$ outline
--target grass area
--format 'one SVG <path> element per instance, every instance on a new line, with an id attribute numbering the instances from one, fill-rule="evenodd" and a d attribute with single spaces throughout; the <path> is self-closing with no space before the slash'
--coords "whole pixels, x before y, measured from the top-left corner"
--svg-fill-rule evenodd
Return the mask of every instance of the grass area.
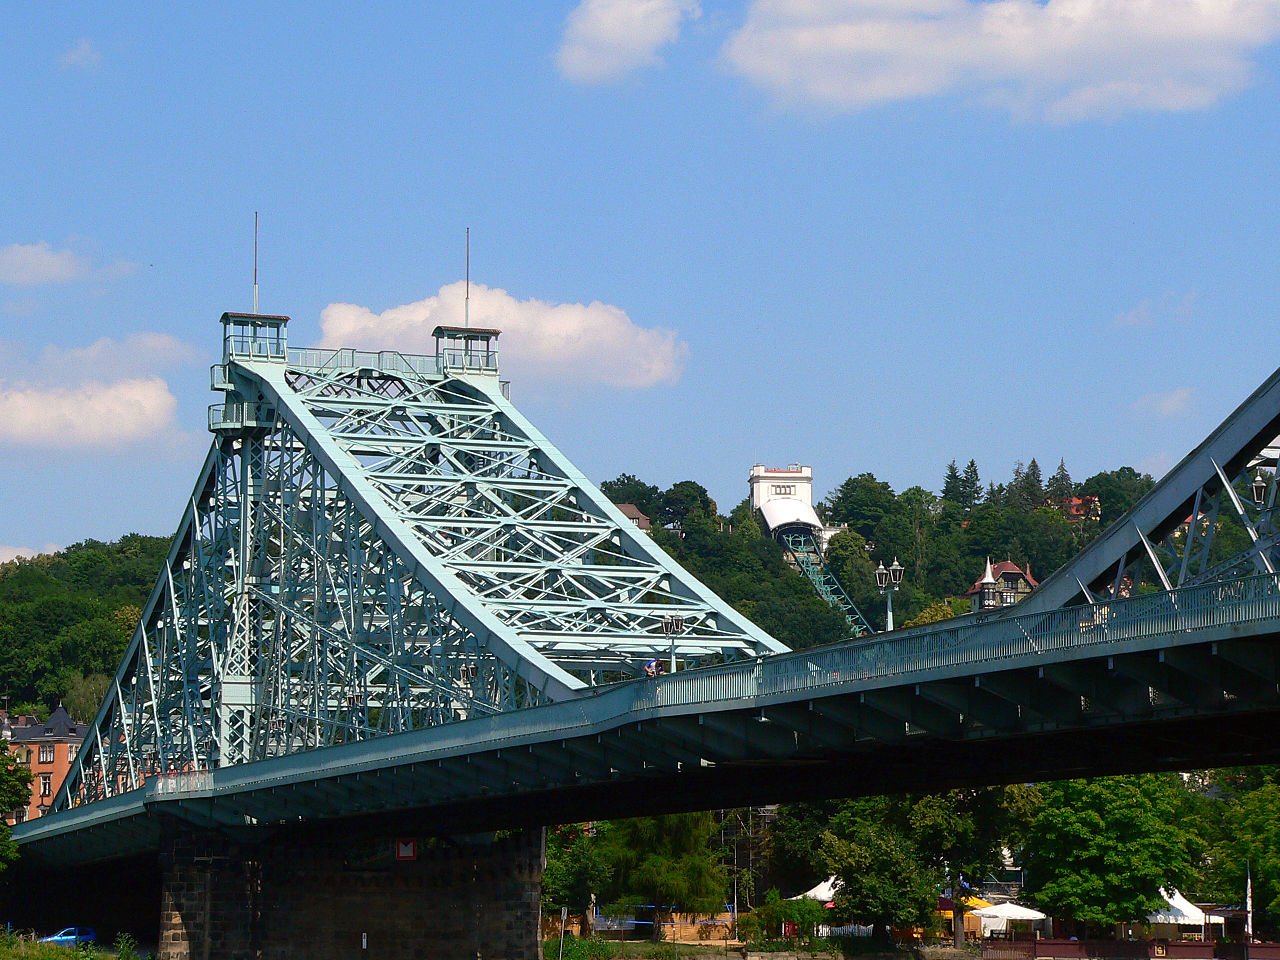
<path id="1" fill-rule="evenodd" d="M 704 945 L 646 941 L 634 941 L 626 942 L 593 938 L 567 937 L 564 942 L 564 960 L 666 960 L 680 960 L 691 957 L 725 953 L 723 947 L 713 943 Z M 545 940 L 543 944 L 543 955 L 550 960 L 556 960 L 559 956 L 559 937 Z"/>
<path id="2" fill-rule="evenodd" d="M 86 944 L 76 947 L 39 943 L 30 932 L 22 933 L 0 930 L 0 960 L 111 960 L 140 960 L 144 955 L 139 953 L 133 940 L 123 935 L 113 947 Z"/>
<path id="3" fill-rule="evenodd" d="M 564 942 L 564 960 L 668 960 L 685 960 L 692 957 L 740 956 L 740 945 L 728 951 L 722 942 L 691 944 L 645 941 L 621 941 L 587 938 L 567 937 Z M 890 957 L 896 953 L 906 959 L 912 955 L 907 951 L 886 950 L 883 946 L 861 938 L 842 938 L 837 940 L 814 939 L 805 941 L 783 940 L 752 944 L 751 951 L 774 952 L 796 952 L 806 955 L 831 959 L 866 956 Z M 549 960 L 559 960 L 559 938 L 550 938 L 543 942 L 543 955 Z"/>

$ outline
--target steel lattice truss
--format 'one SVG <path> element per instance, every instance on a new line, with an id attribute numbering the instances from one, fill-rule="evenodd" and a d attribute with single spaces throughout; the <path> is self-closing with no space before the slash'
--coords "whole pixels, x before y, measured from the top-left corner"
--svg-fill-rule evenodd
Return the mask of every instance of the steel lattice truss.
<path id="1" fill-rule="evenodd" d="M 489 366 L 450 367 L 447 358 L 307 350 L 285 353 L 282 339 L 269 347 L 231 339 L 214 379 L 229 401 L 210 410 L 216 437 L 164 567 L 108 696 L 54 806 L 59 809 L 133 790 L 156 775 L 190 773 L 570 698 L 599 683 L 635 676 L 649 658 L 668 658 L 687 666 L 786 650 L 731 609 L 652 544 L 513 408 Z"/>
<path id="2" fill-rule="evenodd" d="M 1274 574 L 1280 567 L 1280 518 L 1276 480 L 1277 458 L 1280 453 L 1280 374 L 1279 370 L 1264 383 L 1203 442 L 1174 467 L 1137 505 L 1020 603 L 991 616 L 1023 616 L 1072 604 L 1126 596 L 1143 579 L 1167 590 L 1213 580 L 1227 580 L 1258 573 Z"/>

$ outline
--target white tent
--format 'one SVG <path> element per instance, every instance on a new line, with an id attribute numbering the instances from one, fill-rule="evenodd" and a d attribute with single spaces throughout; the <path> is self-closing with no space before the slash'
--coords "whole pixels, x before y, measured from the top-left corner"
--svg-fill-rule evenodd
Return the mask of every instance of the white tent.
<path id="1" fill-rule="evenodd" d="M 1203 927 L 1206 921 L 1205 913 L 1189 901 L 1177 890 L 1167 890 L 1162 888 L 1160 892 L 1166 901 L 1168 907 L 1147 915 L 1147 922 L 1151 924 L 1170 924 L 1180 926 L 1192 926 Z M 1208 922 L 1212 924 L 1224 924 L 1224 918 L 1216 916 L 1208 916 Z"/>
<path id="2" fill-rule="evenodd" d="M 1010 920 L 1044 920 L 1046 915 L 1034 909 L 1022 906 L 1012 902 L 1004 902 L 972 911 L 974 915 L 980 918 L 982 927 L 982 937 L 986 937 L 994 931 L 1004 931 L 1008 929 Z"/>
<path id="3" fill-rule="evenodd" d="M 796 900 L 804 898 L 813 899 L 825 904 L 833 900 L 840 883 L 837 877 L 833 875 L 826 880 L 818 884 L 809 890 L 788 899 Z"/>
<path id="4" fill-rule="evenodd" d="M 1045 919 L 1046 915 L 1039 911 L 1010 902 L 1004 902 L 972 911 L 977 916 L 985 919 L 1024 920 L 1036 920 Z"/>

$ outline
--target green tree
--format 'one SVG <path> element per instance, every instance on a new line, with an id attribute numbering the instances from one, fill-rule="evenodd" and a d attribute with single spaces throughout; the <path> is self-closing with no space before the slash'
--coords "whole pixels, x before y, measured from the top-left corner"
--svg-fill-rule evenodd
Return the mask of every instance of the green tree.
<path id="1" fill-rule="evenodd" d="M 952 891 L 955 945 L 963 946 L 964 889 L 977 883 L 1000 864 L 1005 827 L 1004 790 L 1000 788 L 972 788 L 925 795 L 917 799 L 910 808 L 909 823 L 916 846 L 924 855 L 925 863 L 939 874 Z"/>
<path id="2" fill-rule="evenodd" d="M 959 492 L 960 496 L 958 502 L 967 512 L 977 505 L 982 495 L 982 488 L 976 461 L 970 458 L 962 474 L 962 481 Z"/>
<path id="3" fill-rule="evenodd" d="M 903 623 L 903 627 L 910 627 L 921 626 L 940 622 L 969 612 L 969 603 L 961 598 L 959 602 L 964 605 L 958 610 L 956 600 L 937 600 L 927 606 L 920 613 Z"/>
<path id="4" fill-rule="evenodd" d="M 619 909 L 632 905 L 655 905 L 655 920 L 665 919 L 674 911 L 709 914 L 719 911 L 725 902 L 726 874 L 712 845 L 717 826 L 714 815 L 710 811 L 613 821 L 603 836 L 603 854 L 612 871 L 606 900 Z"/>
<path id="5" fill-rule="evenodd" d="M 691 515 L 697 514 L 707 519 L 714 518 L 717 514 L 717 506 L 703 486 L 690 479 L 674 483 L 662 496 L 662 504 L 659 515 L 664 524 L 684 525 Z"/>
<path id="6" fill-rule="evenodd" d="M 816 802 L 781 804 L 771 826 L 767 870 L 772 882 L 793 893 L 798 893 L 810 888 L 818 881 L 831 875 L 820 851 L 820 843 L 823 833 L 829 829 L 829 823 L 841 807 L 842 801 L 829 800 Z"/>
<path id="7" fill-rule="evenodd" d="M 964 481 L 954 459 L 948 463 L 945 471 L 941 494 L 942 499 L 958 505 L 962 504 Z"/>
<path id="8" fill-rule="evenodd" d="M 1155 482 L 1151 476 L 1126 465 L 1116 470 L 1100 472 L 1080 483 L 1080 496 L 1098 496 L 1101 508 L 1101 524 L 1105 528 L 1130 509 L 1154 486 Z"/>
<path id="9" fill-rule="evenodd" d="M 1065 464 L 1065 459 L 1060 459 L 1059 465 L 1045 486 L 1045 502 L 1056 505 L 1068 500 L 1074 496 L 1075 487 Z"/>
<path id="10" fill-rule="evenodd" d="M 589 916 L 592 898 L 605 889 L 612 875 L 613 868 L 606 856 L 606 845 L 602 836 L 610 828 L 607 823 L 593 824 L 570 824 L 557 826 L 548 830 L 546 842 L 546 865 L 542 881 L 542 897 L 544 908 L 550 912 L 566 906 L 571 912 Z"/>
<path id="11" fill-rule="evenodd" d="M 1264 779 L 1253 789 L 1247 789 L 1223 803 L 1220 812 L 1222 828 L 1207 857 L 1208 874 L 1202 894 L 1224 902 L 1243 903 L 1247 875 L 1252 879 L 1255 916 L 1255 931 L 1269 939 L 1280 933 L 1280 784 Z"/>
<path id="12" fill-rule="evenodd" d="M 1040 809 L 1028 830 L 1025 862 L 1028 896 L 1049 913 L 1073 919 L 1097 932 L 1113 924 L 1142 917 L 1163 905 L 1160 887 L 1183 887 L 1193 876 L 1191 849 L 1195 839 L 1179 819 L 1181 780 L 1171 773 L 1042 783 Z"/>
<path id="13" fill-rule="evenodd" d="M 62 698 L 63 705 L 71 717 L 80 722 L 92 722 L 111 684 L 111 677 L 101 673 L 96 673 L 73 678 Z"/>
<path id="14" fill-rule="evenodd" d="M 917 847 L 893 812 L 898 802 L 882 798 L 846 802 L 821 837 L 818 848 L 826 872 L 841 881 L 835 897 L 836 911 L 842 918 L 875 926 L 874 938 L 881 943 L 889 943 L 891 927 L 926 922 L 936 902 L 938 874 L 926 865 Z"/>
<path id="15" fill-rule="evenodd" d="M 826 500 L 828 522 L 835 524 L 847 523 L 849 527 L 865 538 L 870 538 L 879 523 L 894 510 L 895 502 L 894 492 L 888 484 L 878 480 L 870 473 L 864 473 L 845 480 Z"/>
<path id="16" fill-rule="evenodd" d="M 1033 457 L 1025 468 L 1020 461 L 1015 465 L 1013 478 L 1007 489 L 1006 505 L 1017 511 L 1026 512 L 1039 508 L 1044 503 L 1044 492 L 1040 467 Z"/>
<path id="17" fill-rule="evenodd" d="M 631 474 L 623 473 L 613 480 L 600 483 L 600 489 L 610 501 L 616 504 L 631 503 L 652 520 L 658 520 L 663 504 L 662 492 L 656 485 L 648 484 Z"/>
<path id="18" fill-rule="evenodd" d="M 5 750 L 0 750 L 0 810 L 11 811 L 26 805 L 30 799 L 30 786 L 33 776 L 27 766 L 20 764 L 16 756 Z M 18 848 L 11 836 L 11 828 L 0 819 L 0 872 L 12 864 L 18 858 Z"/>

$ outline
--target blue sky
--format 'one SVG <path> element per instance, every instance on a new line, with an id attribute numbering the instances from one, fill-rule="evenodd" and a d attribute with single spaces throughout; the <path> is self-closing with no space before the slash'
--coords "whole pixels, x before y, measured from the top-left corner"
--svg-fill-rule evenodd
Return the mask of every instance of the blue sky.
<path id="1" fill-rule="evenodd" d="M 373 8 L 223 4 L 194 13 L 163 5 L 18 4 L 0 20 L 0 184 L 0 558 L 86 539 L 173 530 L 208 442 L 203 423 L 222 310 L 250 308 L 253 211 L 261 211 L 261 310 L 291 315 L 290 343 L 421 348 L 430 324 L 460 312 L 464 229 L 471 227 L 473 318 L 505 328 L 503 363 L 521 408 L 595 480 L 630 471 L 661 485 L 697 478 L 726 510 L 743 497 L 751 464 L 812 463 L 820 493 L 859 471 L 937 490 L 947 461 L 975 457 L 984 479 L 1007 480 L 1016 461 L 1036 457 L 1048 473 L 1063 456 L 1076 479 L 1127 463 L 1159 474 L 1193 446 L 1276 367 L 1280 0 L 567 0 L 561 3 L 386 4 Z"/>

